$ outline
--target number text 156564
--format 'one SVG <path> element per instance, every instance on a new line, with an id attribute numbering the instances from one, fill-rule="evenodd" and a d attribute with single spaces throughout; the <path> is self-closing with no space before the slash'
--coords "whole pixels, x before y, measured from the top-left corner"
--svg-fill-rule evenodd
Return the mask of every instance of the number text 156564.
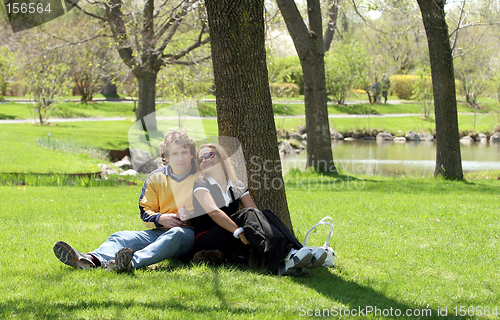
<path id="1" fill-rule="evenodd" d="M 35 14 L 50 13 L 51 11 L 50 7 L 50 3 L 49 3 L 45 6 L 41 3 L 7 3 L 6 6 L 7 9 L 7 13 L 13 13 L 15 14 L 20 13 L 24 14 L 28 13 L 31 14 Z"/>

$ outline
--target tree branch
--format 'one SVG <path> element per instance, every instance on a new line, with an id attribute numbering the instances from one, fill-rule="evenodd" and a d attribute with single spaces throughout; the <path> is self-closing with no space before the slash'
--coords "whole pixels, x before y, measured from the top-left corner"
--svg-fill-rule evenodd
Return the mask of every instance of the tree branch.
<path id="1" fill-rule="evenodd" d="M 187 48 L 183 50 L 177 54 L 173 55 L 174 54 L 169 54 L 165 55 L 164 53 L 161 57 L 163 61 L 167 57 L 169 61 L 164 63 L 168 64 L 172 64 L 177 60 L 183 57 L 190 52 L 199 47 L 209 42 L 210 40 L 210 36 L 208 36 L 204 39 L 202 39 L 206 31 L 205 25 L 205 21 L 202 26 L 203 27 L 196 42 Z"/>
<path id="2" fill-rule="evenodd" d="M 175 60 L 171 62 L 166 62 L 166 64 L 184 65 L 186 66 L 193 65 L 197 65 L 200 63 L 209 59 L 211 59 L 211 56 L 209 56 L 193 61 L 183 61 Z"/>
<path id="3" fill-rule="evenodd" d="M 119 45 L 118 52 L 120 56 L 124 62 L 129 68 L 134 69 L 140 65 L 133 56 L 133 51 L 128 41 L 127 30 L 124 22 L 122 18 L 121 7 L 122 3 L 121 0 L 110 0 L 110 5 L 106 6 L 106 12 L 111 28 L 112 33 L 115 40 Z"/>
<path id="4" fill-rule="evenodd" d="M 105 18 L 92 13 L 87 11 L 83 9 L 77 4 L 78 0 L 75 2 L 72 1 L 74 0 L 64 0 L 66 1 L 70 3 L 71 3 L 71 5 L 78 9 L 85 14 L 94 18 L 99 19 L 102 21 L 107 22 L 109 21 Z"/>
<path id="5" fill-rule="evenodd" d="M 188 11 L 189 7 L 195 2 L 191 1 L 186 1 L 180 10 L 176 13 L 175 17 L 168 19 L 160 30 L 157 35 L 156 40 L 157 41 L 163 36 L 168 29 L 170 29 L 168 34 L 163 41 L 159 49 L 160 55 L 164 50 L 173 37 Z"/>

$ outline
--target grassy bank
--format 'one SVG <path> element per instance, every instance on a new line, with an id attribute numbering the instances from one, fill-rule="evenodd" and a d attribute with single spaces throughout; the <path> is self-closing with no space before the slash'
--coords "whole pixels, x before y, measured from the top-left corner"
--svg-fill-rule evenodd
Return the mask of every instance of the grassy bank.
<path id="1" fill-rule="evenodd" d="M 50 139 L 65 141 L 69 140 L 89 146 L 105 149 L 122 150 L 129 147 L 128 136 L 128 131 L 135 122 L 130 119 L 121 121 L 56 123 L 46 126 L 27 124 L 3 124 L 0 128 L 0 138 L 3 142 L 0 146 L 0 172 L 33 172 L 74 173 L 99 171 L 96 165 L 104 161 L 91 157 L 85 153 L 66 153 L 62 151 L 44 148 L 36 144 L 36 139 L 47 138 L 50 132 Z M 371 129 L 386 130 L 396 135 L 403 135 L 409 131 L 424 132 L 433 132 L 435 128 L 435 122 L 416 117 L 381 118 L 377 117 L 364 117 L 360 118 L 330 118 L 330 127 L 344 133 L 352 129 L 361 131 Z M 493 115 L 460 115 L 459 119 L 461 131 L 472 132 L 475 126 L 475 132 L 487 132 L 491 133 L 498 127 L 499 119 Z M 305 125 L 305 118 L 277 118 L 275 122 L 277 128 L 283 128 L 291 132 L 298 129 L 296 127 Z M 217 121 L 213 119 L 206 119 L 201 122 L 208 136 L 216 136 L 218 131 L 217 126 Z M 186 120 L 185 125 L 194 128 L 199 127 L 200 121 Z M 171 119 L 167 125 L 162 126 L 162 121 L 159 121 L 159 128 L 165 127 L 164 131 L 172 125 Z"/>
<path id="2" fill-rule="evenodd" d="M 98 163 L 110 163 L 100 159 L 91 157 L 86 153 L 67 153 L 61 150 L 54 150 L 42 147 L 36 143 L 37 139 L 47 139 L 50 133 L 50 140 L 71 141 L 78 144 L 105 149 L 122 150 L 129 148 L 128 133 L 135 121 L 125 120 L 124 121 L 86 122 L 77 122 L 57 123 L 47 126 L 27 124 L 6 124 L 0 125 L 0 138 L 2 142 L 0 146 L 0 172 L 29 173 L 27 172 L 45 173 L 49 172 L 56 173 L 76 173 L 99 172 Z M 210 136 L 215 136 L 217 132 L 216 120 L 202 120 L 206 134 Z M 201 122 L 186 120 L 185 125 L 189 127 L 193 127 Z M 158 121 L 160 129 L 162 123 Z M 170 120 L 167 126 L 171 124 Z"/>
<path id="3" fill-rule="evenodd" d="M 373 129 L 381 131 L 386 131 L 399 136 L 403 136 L 410 131 L 430 133 L 435 132 L 435 121 L 432 119 L 426 119 L 420 116 L 388 117 L 364 116 L 362 117 L 338 118 L 329 118 L 330 129 L 331 128 L 343 133 L 350 131 L 368 131 Z M 472 115 L 458 115 L 459 125 L 459 130 L 468 133 L 474 131 L 477 133 L 494 133 L 500 125 L 500 114 L 477 114 L 476 116 Z M 301 126 L 305 126 L 305 118 L 275 118 L 276 128 L 281 128 L 290 132 L 297 131 L 297 127 Z"/>
<path id="4" fill-rule="evenodd" d="M 1 207 L 2 257 L 0 261 L 0 318 L 41 319 L 181 319 L 202 318 L 267 319 L 296 319 L 308 313 L 365 309 L 369 306 L 388 312 L 390 308 L 423 315 L 415 318 L 438 319 L 437 312 L 447 307 L 449 318 L 456 318 L 454 308 L 477 306 L 489 307 L 490 315 L 470 318 L 498 318 L 491 313 L 500 303 L 497 262 L 500 245 L 500 225 L 497 218 L 500 206 L 497 181 L 454 182 L 430 179 L 403 179 L 356 176 L 323 177 L 319 175 L 293 171 L 287 178 L 287 196 L 296 235 L 301 241 L 310 226 L 326 215 L 333 216 L 336 229 L 331 244 L 336 250 L 339 269 L 317 269 L 305 278 L 287 278 L 265 275 L 261 269 L 230 266 L 212 267 L 184 264 L 174 259 L 160 263 L 154 268 L 138 270 L 131 274 L 115 274 L 100 270 L 73 270 L 57 261 L 52 251 L 53 242 L 63 240 L 84 251 L 95 249 L 112 233 L 119 230 L 143 230 L 136 207 L 141 186 L 101 187 L 86 188 L 72 187 L 0 187 L 3 201 L 14 205 Z M 323 230 L 312 235 L 311 244 L 320 245 L 324 240 Z M 372 313 L 363 318 L 374 319 L 385 318 Z"/>
<path id="5" fill-rule="evenodd" d="M 70 102 L 58 103 L 50 116 L 53 118 L 108 117 L 134 117 L 134 103 L 130 102 L 96 101 L 86 104 L 72 101 Z M 384 104 L 382 103 L 370 104 L 361 100 L 355 104 L 345 105 L 328 104 L 328 114 L 355 114 L 359 115 L 423 113 L 423 105 L 415 101 L 398 100 L 397 104 L 390 103 Z M 273 99 L 273 114 L 281 116 L 293 116 L 305 114 L 303 96 L 293 99 Z M 32 119 L 33 116 L 27 103 L 18 103 L 13 101 L 0 103 L 0 119 Z M 481 113 L 496 112 L 500 112 L 500 107 L 498 100 L 486 98 L 478 102 L 483 106 L 475 110 L 468 105 L 462 102 L 457 103 L 457 111 L 460 113 L 476 112 Z M 213 117 L 217 115 L 215 103 L 199 101 L 198 106 L 198 111 L 189 113 Z M 169 102 L 167 103 L 157 103 L 157 110 L 172 104 L 173 103 Z M 173 111 L 167 115 L 177 115 Z M 390 99 L 389 102 L 393 101 L 395 99 Z"/>

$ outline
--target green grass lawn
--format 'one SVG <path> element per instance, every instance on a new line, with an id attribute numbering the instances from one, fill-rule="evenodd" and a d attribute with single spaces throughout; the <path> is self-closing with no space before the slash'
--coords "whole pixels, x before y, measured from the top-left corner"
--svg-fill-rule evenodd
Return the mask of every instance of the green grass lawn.
<path id="1" fill-rule="evenodd" d="M 67 102 L 57 104 L 54 109 L 49 118 L 62 118 L 96 117 L 134 117 L 134 111 L 133 113 L 134 103 L 111 102 L 95 102 L 84 104 L 77 102 Z M 28 104 L 26 103 L 10 102 L 0 103 L 0 119 L 32 119 L 33 117 Z"/>
<path id="2" fill-rule="evenodd" d="M 410 131 L 431 133 L 435 131 L 435 121 L 432 119 L 425 119 L 419 116 L 389 117 L 363 116 L 365 117 L 337 118 L 330 118 L 329 121 L 330 128 L 334 129 L 340 132 L 344 132 L 352 130 L 356 130 L 360 131 L 374 129 L 381 131 L 386 131 L 396 135 L 404 135 Z M 472 115 L 458 115 L 459 125 L 459 130 L 466 132 L 488 133 L 492 134 L 500 125 L 500 114 L 477 114 L 476 116 Z M 275 118 L 276 128 L 283 128 L 289 131 L 296 131 L 298 126 L 305 126 L 305 118 Z"/>
<path id="3" fill-rule="evenodd" d="M 2 208 L 0 276 L 0 318 L 39 319 L 204 319 L 212 318 L 257 319 L 298 319 L 305 315 L 343 310 L 375 308 L 387 311 L 431 312 L 432 317 L 412 317 L 437 320 L 437 312 L 447 308 L 450 318 L 456 318 L 454 308 L 477 306 L 488 307 L 491 315 L 471 318 L 499 318 L 490 311 L 500 308 L 498 253 L 500 246 L 500 224 L 497 216 L 500 209 L 499 180 L 473 180 L 466 182 L 454 182 L 431 178 L 411 179 L 353 176 L 323 177 L 319 175 L 294 171 L 287 176 L 287 197 L 296 236 L 302 241 L 308 228 L 327 214 L 335 220 L 335 233 L 331 243 L 336 251 L 339 269 L 316 268 L 308 277 L 298 278 L 271 276 L 259 269 L 226 265 L 219 267 L 200 266 L 171 259 L 148 269 L 138 270 L 131 274 L 117 274 L 99 270 L 74 270 L 59 262 L 52 252 L 54 241 L 63 240 L 84 251 L 93 250 L 117 230 L 143 230 L 136 204 L 142 186 L 98 187 L 0 187 L 0 193 L 5 204 Z M 310 237 L 310 245 L 320 245 L 324 240 L 323 230 L 319 230 Z M 372 313 L 365 317 L 352 317 L 374 319 L 387 318 Z"/>
<path id="4" fill-rule="evenodd" d="M 51 114 L 51 118 L 105 117 L 134 117 L 133 109 L 135 104 L 130 103 L 107 101 L 95 101 L 87 104 L 83 104 L 79 102 L 71 102 L 59 103 Z M 423 113 L 423 106 L 417 102 L 408 100 L 398 104 L 382 104 L 384 103 L 370 104 L 367 102 L 344 106 L 331 103 L 327 106 L 329 114 L 384 114 L 407 113 Z M 283 115 L 287 116 L 304 115 L 304 110 L 303 95 L 292 99 L 283 98 L 279 99 L 273 99 L 273 111 L 275 115 Z M 31 119 L 32 115 L 27 103 L 6 102 L 0 104 L 0 119 Z M 487 98 L 481 98 L 478 102 L 482 107 L 476 110 L 479 113 L 500 112 L 500 105 L 497 99 Z M 216 104 L 212 102 L 200 102 L 198 103 L 199 111 L 189 111 L 189 115 L 216 116 Z M 457 103 L 457 109 L 459 113 L 463 113 L 474 112 L 474 109 L 462 102 Z M 157 110 L 165 107 L 173 103 L 157 103 Z M 353 100 L 359 98 L 358 96 L 352 96 Z M 397 99 L 394 97 L 390 97 L 389 101 Z M 174 111 L 167 115 L 175 115 Z M 206 98 L 214 99 L 213 95 Z M 66 97 L 75 99 L 79 97 Z"/>
<path id="5" fill-rule="evenodd" d="M 109 149 L 122 150 L 129 147 L 128 138 L 128 131 L 135 122 L 132 118 L 127 120 L 117 121 L 77 122 L 57 123 L 46 126 L 27 124 L 1 124 L 0 129 L 0 138 L 3 142 L 0 146 L 0 172 L 34 172 L 73 173 L 98 171 L 97 165 L 103 161 L 92 158 L 85 154 L 69 154 L 40 147 L 35 142 L 37 138 L 46 137 L 51 134 L 50 139 L 68 140 L 94 147 Z M 436 124 L 431 120 L 414 117 L 382 118 L 374 117 L 344 118 L 330 118 L 330 128 L 343 132 L 350 130 L 367 130 L 371 129 L 386 130 L 394 134 L 403 135 L 411 130 L 418 132 L 433 132 Z M 498 126 L 500 122 L 499 116 L 494 114 L 478 114 L 477 116 L 469 115 L 459 115 L 460 131 L 466 131 L 487 132 L 492 133 Z M 276 128 L 284 128 L 290 131 L 297 130 L 297 126 L 305 126 L 305 118 L 275 118 Z M 203 119 L 202 123 L 207 136 L 216 136 L 218 131 L 216 119 Z M 197 127 L 200 121 L 186 120 L 185 125 Z M 165 131 L 172 124 L 172 120 L 168 120 L 168 125 L 164 126 Z M 163 123 L 161 119 L 159 122 L 160 128 Z"/>
<path id="6" fill-rule="evenodd" d="M 68 173 L 99 172 L 98 163 L 108 163 L 91 157 L 86 154 L 77 154 L 43 148 L 36 144 L 36 139 L 41 137 L 46 138 L 50 132 L 50 138 L 65 141 L 72 141 L 93 147 L 97 147 L 105 149 L 123 150 L 129 147 L 128 136 L 128 131 L 135 122 L 130 120 L 116 121 L 78 122 L 56 123 L 48 126 L 34 125 L 26 123 L 20 124 L 0 124 L 0 138 L 2 142 L 0 146 L 0 172 Z M 207 136 L 217 136 L 216 120 L 201 120 Z M 191 127 L 198 125 L 199 121 L 186 120 L 185 125 Z M 159 128 L 163 122 L 159 120 Z"/>

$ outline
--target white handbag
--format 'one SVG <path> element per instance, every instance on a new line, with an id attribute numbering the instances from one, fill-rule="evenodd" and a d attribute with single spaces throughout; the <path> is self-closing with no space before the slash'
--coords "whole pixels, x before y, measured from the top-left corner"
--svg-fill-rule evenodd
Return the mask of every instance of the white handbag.
<path id="1" fill-rule="evenodd" d="M 330 230 L 328 234 L 325 244 L 321 247 L 327 251 L 327 257 L 325 261 L 322 266 L 328 267 L 332 267 L 336 264 L 334 264 L 334 260 L 336 256 L 332 247 L 329 245 L 331 237 L 332 237 L 334 228 L 333 225 L 333 220 L 332 218 L 327 216 L 320 220 L 319 222 L 309 229 L 304 239 L 303 244 L 304 247 L 308 247 L 307 244 L 307 239 L 309 235 L 317 226 L 322 225 L 326 225 L 330 226 Z"/>

